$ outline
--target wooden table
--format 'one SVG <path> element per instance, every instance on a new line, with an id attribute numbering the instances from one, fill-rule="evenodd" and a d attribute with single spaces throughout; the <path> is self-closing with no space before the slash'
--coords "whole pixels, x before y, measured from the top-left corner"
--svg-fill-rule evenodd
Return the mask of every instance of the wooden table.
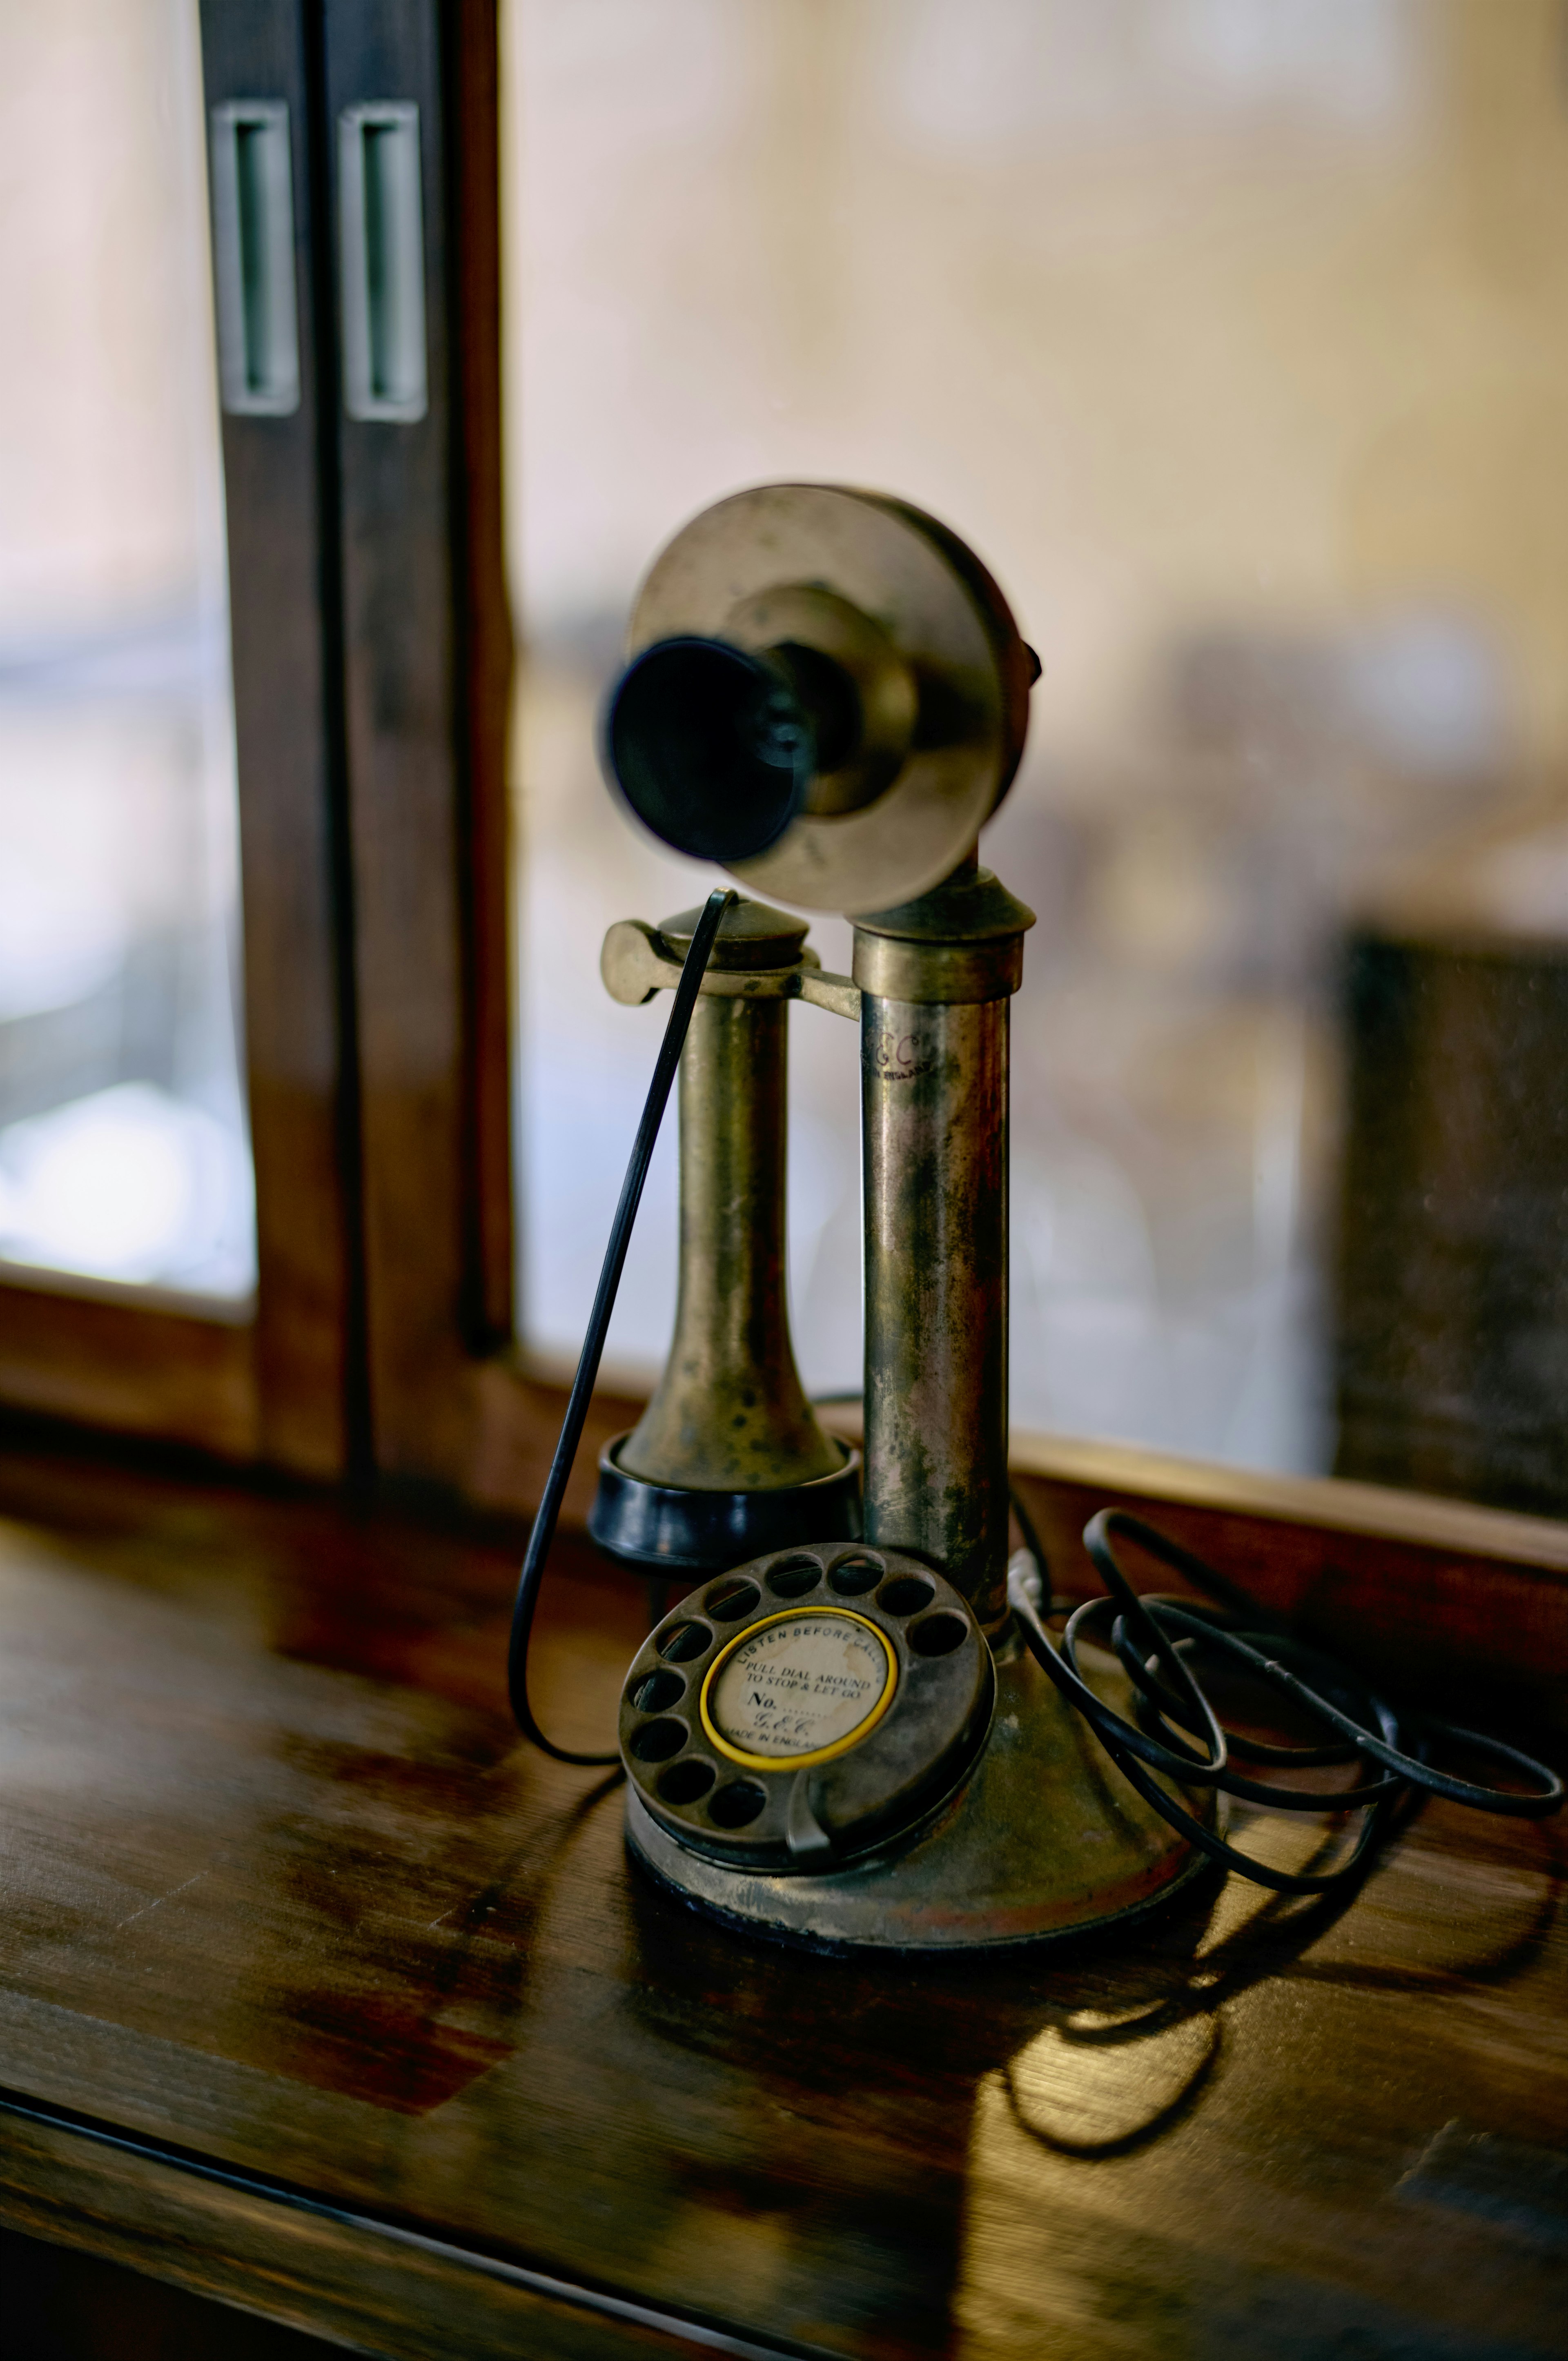
<path id="1" fill-rule="evenodd" d="M 1247 1885 L 1216 1883 L 1130 1939 L 987 1962 L 866 1964 L 751 1946 L 682 1910 L 628 1867 L 617 1787 L 520 1750 L 504 1708 L 499 1663 L 516 1538 L 33 1451 L 0 1469 L 0 2219 L 8 2226 L 5 2356 L 306 2351 L 277 2326 L 392 2356 L 770 2353 L 1463 2361 L 1561 2351 L 1568 2238 L 1568 2040 L 1560 1824 L 1512 1824 L 1429 1806 L 1352 1904 L 1281 1903 Z M 565 1541 L 540 1627 L 535 1690 L 565 1740 L 599 1740 L 643 1620 L 642 1595 Z"/>

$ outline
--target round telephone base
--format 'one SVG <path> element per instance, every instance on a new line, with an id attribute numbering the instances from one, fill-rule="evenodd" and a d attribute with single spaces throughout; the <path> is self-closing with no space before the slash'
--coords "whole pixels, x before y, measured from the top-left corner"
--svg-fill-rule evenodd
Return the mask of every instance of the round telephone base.
<path id="1" fill-rule="evenodd" d="M 627 1829 L 630 1849 L 656 1881 L 704 1912 L 764 1938 L 819 1946 L 941 1952 L 1056 1940 L 1139 1916 L 1211 1864 L 1145 1801 L 1107 1758 L 1091 1730 L 1014 1639 L 997 1658 L 997 1700 L 989 1743 L 963 1790 L 912 1838 L 825 1874 L 774 1874 L 726 1867 L 681 1845 L 629 1793 Z M 1098 1690 L 1120 1711 L 1126 1712 L 1130 1692 L 1115 1659 L 1083 1650 Z M 1188 1808 L 1202 1813 L 1204 1799 L 1182 1792 Z"/>

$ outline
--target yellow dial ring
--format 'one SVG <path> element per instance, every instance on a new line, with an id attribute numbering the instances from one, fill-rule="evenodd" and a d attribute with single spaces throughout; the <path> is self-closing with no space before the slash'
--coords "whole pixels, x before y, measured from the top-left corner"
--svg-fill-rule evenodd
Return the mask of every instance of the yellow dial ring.
<path id="1" fill-rule="evenodd" d="M 787 1609 L 748 1626 L 726 1644 L 708 1669 L 699 1692 L 698 1709 L 703 1731 L 709 1743 L 729 1761 L 748 1769 L 775 1773 L 810 1768 L 835 1759 L 862 1742 L 891 1706 L 898 1682 L 898 1657 L 885 1632 L 867 1617 L 840 1607 L 810 1606 Z M 842 1737 L 810 1752 L 794 1754 L 762 1755 L 739 1748 L 719 1731 L 710 1712 L 710 1697 L 715 1683 L 728 1661 L 739 1649 L 763 1632 L 791 1620 L 842 1620 L 872 1633 L 880 1644 L 885 1659 L 887 1677 L 880 1697 L 864 1719 Z"/>

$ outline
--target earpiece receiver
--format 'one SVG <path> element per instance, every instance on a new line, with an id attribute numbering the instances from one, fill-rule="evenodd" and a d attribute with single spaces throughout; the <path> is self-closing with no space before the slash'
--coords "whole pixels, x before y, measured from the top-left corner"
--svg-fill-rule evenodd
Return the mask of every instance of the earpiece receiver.
<path id="1" fill-rule="evenodd" d="M 685 636 L 658 642 L 632 661 L 612 693 L 605 726 L 606 765 L 634 814 L 663 842 L 687 856 L 729 865 L 767 852 L 804 807 L 817 758 L 818 733 L 789 666 L 719 641 Z M 844 726 L 829 695 L 829 731 Z M 839 706 L 848 704 L 847 683 L 839 690 Z"/>

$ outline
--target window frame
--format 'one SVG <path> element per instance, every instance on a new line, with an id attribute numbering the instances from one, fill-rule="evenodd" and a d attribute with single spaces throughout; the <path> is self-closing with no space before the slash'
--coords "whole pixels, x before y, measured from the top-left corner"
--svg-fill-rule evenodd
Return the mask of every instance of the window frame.
<path id="1" fill-rule="evenodd" d="M 144 1289 L 0 1266 L 0 1404 L 327 1480 L 386 1474 L 464 1488 L 472 1449 L 474 1367 L 510 1342 L 512 1246 L 505 747 L 512 655 L 502 550 L 497 10 L 492 0 L 201 0 L 204 115 L 240 99 L 282 101 L 290 129 L 301 398 L 288 414 L 222 414 L 240 832 L 247 1074 L 257 1200 L 258 1279 L 253 1306 L 222 1307 Z M 418 423 L 350 420 L 339 390 L 335 240 L 336 118 L 350 105 L 391 98 L 420 108 L 430 403 Z"/>

